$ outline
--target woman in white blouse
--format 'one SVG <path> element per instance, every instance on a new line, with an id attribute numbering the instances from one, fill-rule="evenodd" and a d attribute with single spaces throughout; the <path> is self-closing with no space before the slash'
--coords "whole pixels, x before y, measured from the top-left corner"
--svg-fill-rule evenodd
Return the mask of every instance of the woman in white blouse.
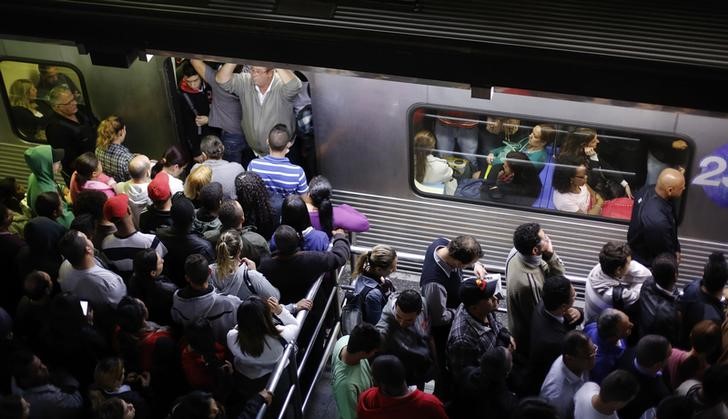
<path id="1" fill-rule="evenodd" d="M 415 160 L 415 181 L 425 187 L 419 189 L 442 188 L 444 194 L 449 195 L 453 195 L 457 187 L 457 180 L 453 179 L 453 169 L 448 165 L 447 160 L 436 157 L 432 154 L 432 150 L 436 148 L 437 141 L 435 136 L 432 132 L 425 130 L 421 130 L 414 136 Z"/>

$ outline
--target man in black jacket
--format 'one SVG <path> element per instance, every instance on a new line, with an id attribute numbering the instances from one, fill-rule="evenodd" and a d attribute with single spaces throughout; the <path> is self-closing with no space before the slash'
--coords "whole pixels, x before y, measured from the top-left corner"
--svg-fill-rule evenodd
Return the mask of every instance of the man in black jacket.
<path id="1" fill-rule="evenodd" d="M 57 86 L 50 91 L 49 101 L 54 112 L 50 119 L 46 132 L 48 144 L 55 148 L 65 149 L 65 153 L 62 162 L 62 175 L 67 185 L 73 172 L 72 163 L 77 157 L 86 152 L 94 151 L 96 139 L 96 129 L 99 121 L 89 112 L 79 109 L 76 97 L 70 89 L 64 86 Z"/>
<path id="2" fill-rule="evenodd" d="M 629 372 L 639 381 L 639 391 L 633 399 L 617 412 L 620 419 L 638 419 L 648 409 L 655 406 L 663 399 L 671 394 L 666 382 L 661 372 L 670 355 L 672 348 L 668 340 L 662 336 L 654 335 L 646 335 L 640 339 L 635 349 L 627 349 L 619 363 L 619 368 Z"/>
<path id="3" fill-rule="evenodd" d="M 537 393 L 553 362 L 561 355 L 564 338 L 569 331 L 575 329 L 583 320 L 583 314 L 573 306 L 576 293 L 574 288 L 568 279 L 561 275 L 555 275 L 545 279 L 543 290 L 542 301 L 537 307 L 532 316 L 530 333 L 531 337 L 531 344 L 529 353 L 527 390 L 528 394 L 533 394 Z"/>
<path id="4" fill-rule="evenodd" d="M 181 288 L 186 286 L 184 264 L 187 257 L 196 253 L 201 255 L 210 263 L 214 263 L 215 255 L 212 245 L 201 235 L 192 231 L 192 226 L 195 214 L 194 206 L 191 201 L 183 197 L 174 200 L 171 210 L 172 227 L 164 226 L 157 229 L 157 235 L 168 251 L 165 260 L 164 267 L 166 276 Z"/>
<path id="5" fill-rule="evenodd" d="M 295 303 L 305 297 L 310 287 L 321 274 L 334 271 L 345 264 L 350 256 L 350 246 L 343 230 L 339 229 L 334 230 L 332 247 L 330 251 L 299 251 L 299 235 L 291 226 L 281 225 L 276 230 L 273 237 L 278 249 L 272 257 L 263 259 L 258 269 L 280 292 L 280 304 Z"/>
<path id="6" fill-rule="evenodd" d="M 685 179 L 682 173 L 674 169 L 668 168 L 661 171 L 656 185 L 645 186 L 636 194 L 628 234 L 628 243 L 633 252 L 634 259 L 646 266 L 651 266 L 653 260 L 659 253 L 668 252 L 674 254 L 679 264 L 680 260 L 680 245 L 677 235 L 677 231 L 675 201 L 680 198 L 685 188 Z"/>
<path id="7" fill-rule="evenodd" d="M 637 328 L 639 337 L 651 334 L 664 335 L 673 345 L 678 345 L 679 339 L 681 317 L 678 310 L 678 292 L 675 286 L 678 278 L 678 266 L 674 255 L 670 253 L 663 253 L 654 258 L 651 270 L 653 277 L 646 280 L 641 288 L 638 302 L 639 314 L 636 318 Z"/>

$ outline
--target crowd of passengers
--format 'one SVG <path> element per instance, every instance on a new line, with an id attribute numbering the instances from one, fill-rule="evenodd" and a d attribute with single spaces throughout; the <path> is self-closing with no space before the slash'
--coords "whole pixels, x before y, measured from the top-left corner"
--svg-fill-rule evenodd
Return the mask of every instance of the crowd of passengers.
<path id="1" fill-rule="evenodd" d="M 297 336 L 310 337 L 296 316 L 320 303 L 305 298 L 316 278 L 345 264 L 351 256 L 346 232 L 367 231 L 368 219 L 349 205 L 332 206 L 330 181 L 318 175 L 309 180 L 302 167 L 291 163 L 287 156 L 294 144 L 310 133 L 310 120 L 301 120 L 299 107 L 307 107 L 302 81 L 288 70 L 259 67 L 234 74 L 235 65 L 224 65 L 217 72 L 201 61 L 193 60 L 180 66 L 180 97 L 187 126 L 179 142 L 156 159 L 132 151 L 124 144 L 128 130 L 122 118 L 112 115 L 99 122 L 80 103 L 83 97 L 71 79 L 56 68 L 39 67 L 43 87 L 22 81 L 10 88 L 15 113 L 21 105 L 15 96 L 26 95 L 25 106 L 41 134 L 48 144 L 29 148 L 24 154 L 30 173 L 26 189 L 12 177 L 1 181 L 0 236 L 3 278 L 0 284 L 0 393 L 0 417 L 63 418 L 161 418 L 254 417 L 263 402 L 280 405 L 281 392 L 274 397 L 263 388 L 282 355 L 284 346 Z"/>
<path id="2" fill-rule="evenodd" d="M 263 68 L 236 75 L 228 64 L 216 73 L 206 73 L 206 82 L 238 94 L 242 138 L 202 129 L 215 118 L 198 113 L 202 106 L 190 99 L 195 135 L 168 149 L 156 162 L 123 146 L 127 126 L 115 115 L 99 122 L 88 150 L 75 147 L 88 139 L 77 118 L 45 129 L 49 144 L 29 148 L 24 155 L 31 173 L 26 192 L 13 178 L 0 181 L 0 239 L 2 279 L 0 297 L 0 416 L 10 418 L 252 418 L 265 402 L 279 407 L 284 392 L 269 393 L 264 387 L 290 341 L 303 332 L 298 313 L 319 307 L 305 296 L 317 277 L 344 265 L 351 255 L 346 232 L 367 231 L 367 218 L 349 205 L 332 206 L 330 182 L 319 175 L 311 179 L 286 157 L 293 143 L 290 127 L 273 116 L 262 123 L 256 107 L 265 107 L 270 98 L 290 103 L 299 81 L 292 73 Z M 680 251 L 671 205 L 686 188 L 681 172 L 666 168 L 644 193 L 644 206 L 632 220 L 627 243 L 606 243 L 587 279 L 584 310 L 573 306 L 576 294 L 553 242 L 538 224 L 528 222 L 515 229 L 512 249 L 505 263 L 506 290 L 484 270 L 482 245 L 472 236 L 435 239 L 425 252 L 419 288 L 396 291 L 387 277 L 397 269 L 396 249 L 377 245 L 356 260 L 353 298 L 363 321 L 336 342 L 331 359 L 333 393 L 340 417 L 645 418 L 728 417 L 728 355 L 723 291 L 728 275 L 725 256 L 714 252 L 705 265 L 704 275 L 679 292 L 677 285 Z M 48 92 L 55 112 L 79 113 L 73 89 L 60 83 Z M 203 91 L 199 73 L 183 70 L 182 93 Z M 503 299 L 509 314 L 507 327 L 494 315 Z M 243 166 L 241 138 L 256 157 Z M 53 129 L 62 131 L 66 144 L 56 148 Z M 435 379 L 434 395 L 422 391 L 426 382 Z M 61 173 L 67 185 L 57 185 L 55 175 Z M 239 148 L 228 161 L 228 145 Z M 269 125 L 261 142 L 260 123 Z M 292 107 L 281 114 L 292 120 Z"/>
<path id="3" fill-rule="evenodd" d="M 506 261 L 505 292 L 501 289 L 501 279 L 484 271 L 482 245 L 471 235 L 437 239 L 427 248 L 418 290 L 393 291 L 387 278 L 397 267 L 396 249 L 381 244 L 358 258 L 355 273 L 355 291 L 364 321 L 336 343 L 332 357 L 332 383 L 339 412 L 342 418 L 578 418 L 664 419 L 669 418 L 728 418 L 728 328 L 724 290 L 728 276 L 728 265 L 722 252 L 711 253 L 701 276 L 681 290 L 678 286 L 678 253 L 666 251 L 654 257 L 633 253 L 627 243 L 608 242 L 602 247 L 598 260 L 586 279 L 584 309 L 575 307 L 576 289 L 565 275 L 567 271 L 557 252 L 557 246 L 537 223 L 525 223 L 513 232 L 513 247 Z M 504 301 L 508 315 L 507 326 L 495 314 Z M 424 383 L 435 379 L 434 394 L 423 393 Z M 474 271 L 472 277 L 462 274 L 467 267 Z"/>
<path id="4" fill-rule="evenodd" d="M 595 129 L 583 127 L 570 128 L 563 134 L 552 124 L 535 124 L 527 134 L 520 119 L 488 117 L 482 122 L 477 116 L 458 112 L 440 112 L 433 122 L 435 129 L 418 131 L 414 137 L 414 167 L 416 184 L 421 190 L 469 198 L 491 200 L 527 206 L 540 205 L 562 211 L 611 217 L 629 218 L 634 186 L 654 184 L 661 170 L 669 166 L 685 172 L 688 143 L 679 139 L 667 144 L 660 141 L 647 142 L 649 150 L 639 150 L 645 145 L 610 140 L 608 152 L 600 154 L 600 140 Z M 553 195 L 547 194 L 548 202 L 538 202 L 544 188 L 553 189 Z M 541 176 L 545 166 L 554 164 L 552 177 Z M 546 178 L 551 184 L 542 184 Z M 562 139 L 555 145 L 557 137 Z"/>

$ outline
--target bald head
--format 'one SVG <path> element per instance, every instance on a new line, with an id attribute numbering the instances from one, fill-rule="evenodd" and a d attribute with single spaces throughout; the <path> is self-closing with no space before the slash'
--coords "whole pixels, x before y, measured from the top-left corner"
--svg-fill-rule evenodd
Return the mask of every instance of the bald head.
<path id="1" fill-rule="evenodd" d="M 151 163 L 150 159 L 147 156 L 139 154 L 141 155 L 137 155 L 130 160 L 128 168 L 129 169 L 129 173 L 133 180 L 138 181 L 143 181 L 148 180 L 150 175 Z"/>
<path id="2" fill-rule="evenodd" d="M 666 168 L 659 175 L 655 189 L 656 193 L 664 199 L 676 199 L 680 197 L 685 189 L 685 179 L 683 174 L 678 170 L 670 168 Z"/>

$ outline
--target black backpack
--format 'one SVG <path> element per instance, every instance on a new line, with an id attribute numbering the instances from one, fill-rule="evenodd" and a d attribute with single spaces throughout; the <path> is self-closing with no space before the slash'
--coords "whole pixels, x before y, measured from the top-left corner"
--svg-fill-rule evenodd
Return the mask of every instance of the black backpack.
<path id="1" fill-rule="evenodd" d="M 353 290 L 345 293 L 346 302 L 342 308 L 341 313 L 341 330 L 343 335 L 349 335 L 355 327 L 363 322 L 363 314 L 365 310 L 364 303 L 369 292 L 376 288 L 367 286 L 358 294 L 354 294 Z"/>

